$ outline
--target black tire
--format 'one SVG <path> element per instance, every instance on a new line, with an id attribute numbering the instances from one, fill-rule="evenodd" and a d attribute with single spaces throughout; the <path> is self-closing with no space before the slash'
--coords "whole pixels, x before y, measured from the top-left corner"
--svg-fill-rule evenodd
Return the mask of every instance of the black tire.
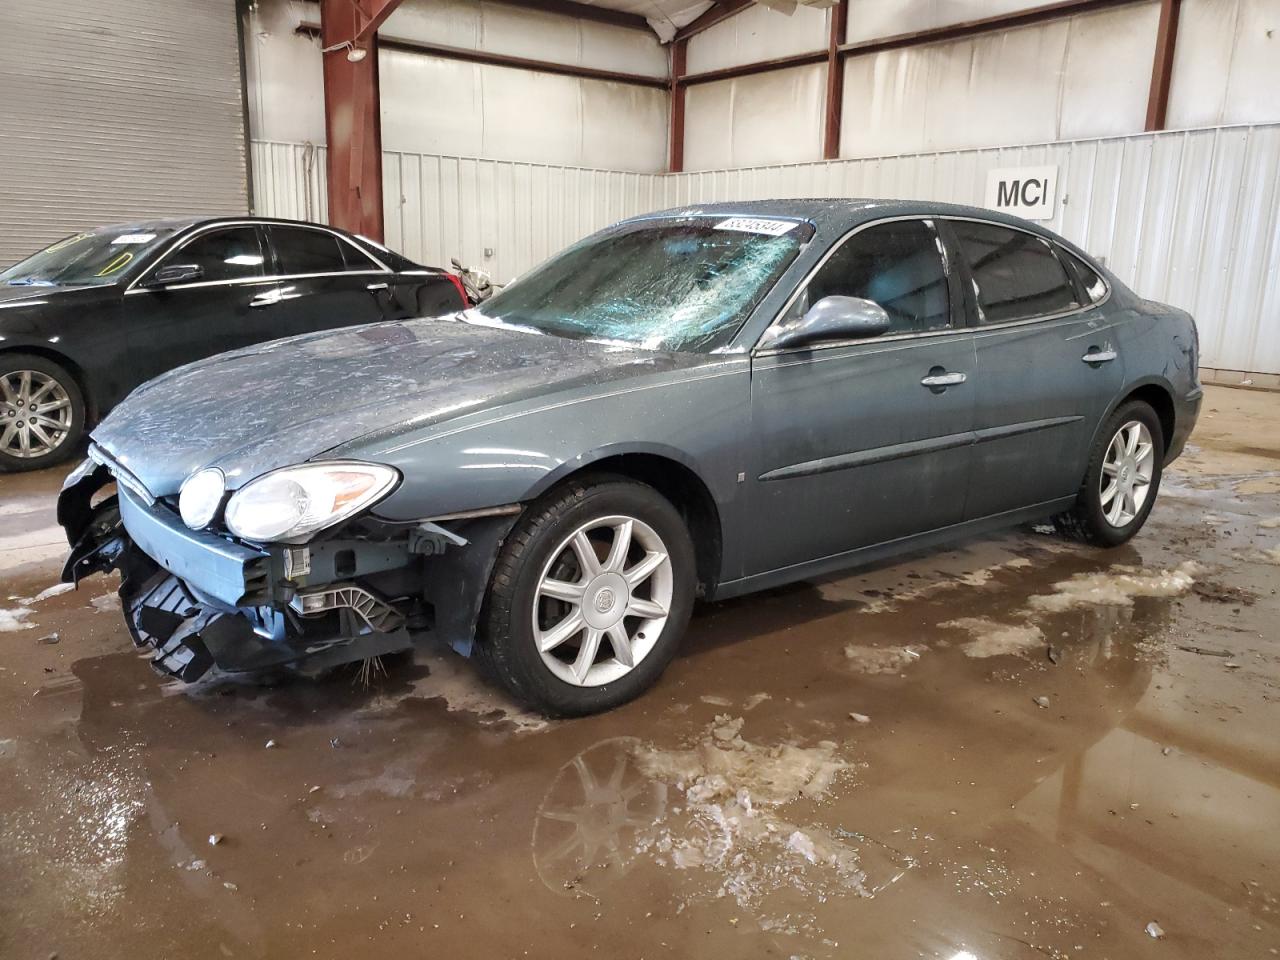
<path id="1" fill-rule="evenodd" d="M 1115 547 L 1129 541 L 1143 526 L 1156 500 L 1162 475 L 1165 444 L 1161 423 L 1154 410 L 1143 401 L 1130 401 L 1117 409 L 1105 423 L 1091 451 L 1087 469 L 1077 495 L 1076 503 L 1072 509 L 1053 518 L 1058 531 L 1069 538 L 1101 547 Z M 1113 524 L 1107 518 L 1102 499 L 1102 484 L 1103 468 L 1109 447 L 1121 428 L 1135 422 L 1142 424 L 1150 435 L 1154 446 L 1152 473 L 1145 500 L 1132 519 L 1120 525 Z"/>
<path id="2" fill-rule="evenodd" d="M 85 426 L 85 405 L 82 393 L 74 377 L 60 365 L 41 356 L 16 352 L 0 354 L 0 381 L 24 371 L 29 371 L 51 379 L 66 396 L 70 417 L 63 430 L 48 432 L 58 440 L 47 452 L 28 456 L 19 455 L 20 442 L 15 435 L 0 445 L 0 470 L 15 472 L 37 470 L 64 462 L 77 451 Z M 4 437 L 12 423 L 14 427 L 23 422 L 24 411 L 9 401 L 7 394 L 0 394 L 0 437 Z"/>
<path id="3" fill-rule="evenodd" d="M 695 556 L 688 530 L 674 506 L 650 486 L 612 475 L 600 475 L 569 482 L 551 491 L 527 509 L 501 547 L 480 618 L 475 655 L 487 671 L 518 700 L 550 716 L 580 716 L 610 709 L 630 700 L 654 684 L 673 657 L 686 628 L 694 601 L 696 581 Z M 553 561 L 564 562 L 563 544 L 583 524 L 614 515 L 637 519 L 659 537 L 671 564 L 671 599 L 660 634 L 646 654 L 626 674 L 595 686 L 578 686 L 561 679 L 544 661 L 535 641 L 533 621 L 543 569 Z"/>

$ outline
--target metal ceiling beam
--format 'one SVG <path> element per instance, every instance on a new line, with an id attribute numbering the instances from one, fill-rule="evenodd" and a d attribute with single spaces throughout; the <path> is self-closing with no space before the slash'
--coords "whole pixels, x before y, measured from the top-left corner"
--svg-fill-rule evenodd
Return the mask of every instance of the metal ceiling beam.
<path id="1" fill-rule="evenodd" d="M 401 4 L 402 0 L 364 0 L 370 5 L 366 7 L 359 4 L 355 0 L 351 0 L 352 4 L 357 7 L 359 25 L 355 35 L 352 39 L 354 45 L 359 46 L 367 39 L 375 34 L 378 29 L 395 10 Z"/>
<path id="2" fill-rule="evenodd" d="M 667 90 L 670 84 L 668 77 L 643 75 L 513 56 L 469 48 L 463 48 L 385 35 L 377 35 L 379 49 L 396 50 L 461 61 L 514 68 Z M 296 27 L 298 33 L 317 35 L 320 28 L 316 24 L 305 22 Z"/>
<path id="3" fill-rule="evenodd" d="M 713 6 L 687 25 L 677 30 L 674 40 L 684 40 L 725 20 L 752 5 L 753 0 L 715 0 Z"/>
<path id="4" fill-rule="evenodd" d="M 682 75 L 676 82 L 681 86 L 687 86 L 718 81 L 794 67 L 826 62 L 829 52 L 823 49 L 766 60 L 743 64 L 692 74 Z"/>
<path id="5" fill-rule="evenodd" d="M 516 7 L 561 15 L 595 22 L 653 33 L 652 29 L 645 17 L 641 15 L 568 0 L 494 0 L 497 2 Z"/>
<path id="6" fill-rule="evenodd" d="M 1181 0 L 1161 0 L 1160 10 L 1145 126 L 1146 131 L 1157 131 L 1165 128 L 1179 20 Z"/>
<path id="7" fill-rule="evenodd" d="M 858 55 L 964 38 L 1000 30 L 1036 24 L 1077 14 L 1134 4 L 1144 0 L 1060 0 L 1055 2 L 1010 13 L 876 39 L 841 44 L 838 52 L 843 56 Z"/>

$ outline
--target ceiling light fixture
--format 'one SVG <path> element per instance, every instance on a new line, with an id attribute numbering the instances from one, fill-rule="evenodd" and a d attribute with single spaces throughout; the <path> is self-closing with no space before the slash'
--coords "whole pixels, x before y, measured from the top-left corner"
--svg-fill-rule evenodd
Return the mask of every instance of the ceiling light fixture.
<path id="1" fill-rule="evenodd" d="M 358 46 L 351 41 L 344 41 L 322 48 L 322 53 L 330 53 L 344 48 L 347 50 L 346 59 L 350 62 L 359 62 L 365 59 L 368 54 L 367 48 Z"/>

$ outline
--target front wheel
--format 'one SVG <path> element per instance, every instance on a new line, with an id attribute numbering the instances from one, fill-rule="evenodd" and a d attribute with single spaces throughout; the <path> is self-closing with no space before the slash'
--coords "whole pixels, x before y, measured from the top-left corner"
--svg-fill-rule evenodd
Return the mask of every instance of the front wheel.
<path id="1" fill-rule="evenodd" d="M 12 471 L 28 471 L 58 464 L 73 454 L 84 430 L 85 406 L 81 392 L 73 377 L 59 365 L 41 356 L 18 353 L 0 354 L 0 469 Z"/>
<path id="2" fill-rule="evenodd" d="M 571 482 L 531 506 L 507 539 L 499 554 L 478 631 L 477 656 L 495 678 L 520 700 L 550 715 L 575 716 L 606 710 L 630 700 L 653 684 L 673 657 L 690 616 L 695 590 L 694 552 L 686 527 L 674 506 L 649 486 L 619 478 L 603 477 L 584 482 Z"/>
<path id="3" fill-rule="evenodd" d="M 1054 519 L 1059 530 L 1076 539 L 1101 546 L 1117 546 L 1130 540 L 1143 526 L 1154 504 L 1162 475 L 1164 440 L 1161 424 L 1153 409 L 1143 401 L 1132 401 L 1117 409 L 1100 432 L 1091 455 L 1087 472 L 1072 510 Z"/>

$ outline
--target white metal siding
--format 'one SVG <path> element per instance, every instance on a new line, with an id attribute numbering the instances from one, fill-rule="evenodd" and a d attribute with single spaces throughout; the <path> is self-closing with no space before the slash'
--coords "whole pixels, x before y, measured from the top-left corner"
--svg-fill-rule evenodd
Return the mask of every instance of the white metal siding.
<path id="1" fill-rule="evenodd" d="M 0 264 L 8 264 L 75 230 L 118 221 L 198 212 L 235 213 L 247 210 L 242 92 L 234 0 L 8 0 L 0 36 Z"/>
<path id="2" fill-rule="evenodd" d="M 387 244 L 420 261 L 443 266 L 452 255 L 505 281 L 590 232 L 629 215 L 675 206 L 736 199 L 821 196 L 921 198 L 982 205 L 988 169 L 1057 164 L 1059 209 L 1049 226 L 1099 257 L 1139 294 L 1189 309 L 1199 322 L 1204 366 L 1280 375 L 1280 124 L 1216 128 L 1024 146 L 660 175 L 400 153 L 384 154 Z M 261 213 L 303 216 L 307 197 L 322 217 L 324 163 L 319 150 L 304 183 L 303 145 L 255 143 L 256 201 Z"/>

